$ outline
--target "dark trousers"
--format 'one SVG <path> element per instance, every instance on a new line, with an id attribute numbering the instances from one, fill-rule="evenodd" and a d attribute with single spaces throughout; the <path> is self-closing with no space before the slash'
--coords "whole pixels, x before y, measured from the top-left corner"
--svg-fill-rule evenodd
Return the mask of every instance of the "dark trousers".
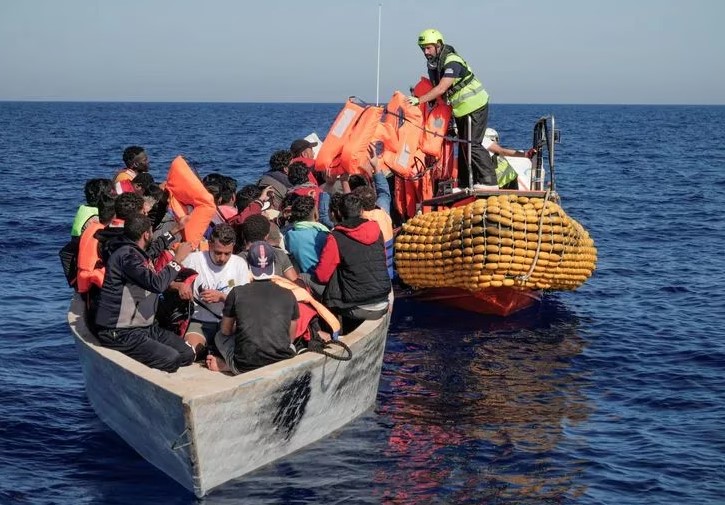
<path id="1" fill-rule="evenodd" d="M 468 118 L 470 117 L 471 161 L 473 172 L 473 184 L 497 185 L 497 179 L 492 159 L 488 152 L 481 144 L 486 130 L 488 118 L 488 105 L 472 112 L 466 116 L 455 118 L 459 139 L 467 141 L 469 137 L 469 125 Z M 468 146 L 466 142 L 460 142 L 459 146 L 458 159 L 458 175 L 459 187 L 469 187 L 469 173 Z"/>
<path id="2" fill-rule="evenodd" d="M 119 351 L 136 360 L 150 367 L 173 373 L 181 366 L 187 366 L 194 362 L 195 355 L 193 349 L 179 336 L 154 324 L 148 327 L 113 329 L 100 329 L 98 333 L 98 340 L 105 347 Z"/>

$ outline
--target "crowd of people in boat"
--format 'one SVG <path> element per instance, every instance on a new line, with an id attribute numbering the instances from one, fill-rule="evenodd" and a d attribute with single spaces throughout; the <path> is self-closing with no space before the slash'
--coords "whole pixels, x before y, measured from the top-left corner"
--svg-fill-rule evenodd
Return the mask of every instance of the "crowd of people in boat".
<path id="1" fill-rule="evenodd" d="M 211 370 L 238 374 L 294 356 L 309 346 L 347 334 L 365 320 L 377 319 L 387 314 L 391 289 L 393 229 L 390 214 L 391 193 L 373 150 L 364 175 L 332 176 L 314 170 L 313 149 L 316 143 L 301 138 L 270 156 L 268 169 L 256 183 L 239 187 L 235 178 L 214 171 L 200 179 L 192 170 L 173 173 L 164 181 L 156 181 L 149 171 L 149 158 L 143 147 L 129 146 L 123 153 L 124 168 L 111 179 L 93 178 L 85 183 L 85 203 L 79 207 L 72 226 L 70 242 L 61 250 L 61 259 L 69 282 L 85 301 L 87 323 L 102 345 L 121 352 L 150 367 L 171 372 L 200 360 Z M 195 188 L 200 202 L 213 200 L 211 212 L 175 200 L 175 190 Z M 197 226 L 202 215 L 203 237 L 191 238 L 185 226 Z"/>

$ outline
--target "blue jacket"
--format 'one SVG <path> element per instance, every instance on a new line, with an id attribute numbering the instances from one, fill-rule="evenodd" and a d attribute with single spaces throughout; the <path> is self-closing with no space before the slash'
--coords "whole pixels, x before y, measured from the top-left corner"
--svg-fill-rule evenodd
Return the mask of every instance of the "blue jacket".
<path id="1" fill-rule="evenodd" d="M 325 225 L 317 222 L 304 221 L 294 223 L 292 227 L 285 232 L 285 245 L 287 249 L 294 258 L 298 265 L 301 273 L 312 273 L 319 261 L 320 254 L 326 241 L 329 230 Z"/>

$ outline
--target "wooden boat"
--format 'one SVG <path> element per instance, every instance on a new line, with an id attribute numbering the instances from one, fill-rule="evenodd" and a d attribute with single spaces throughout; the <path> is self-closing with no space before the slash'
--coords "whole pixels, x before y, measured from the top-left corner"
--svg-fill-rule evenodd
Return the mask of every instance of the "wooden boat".
<path id="1" fill-rule="evenodd" d="M 308 353 L 236 376 L 213 372 L 196 363 L 171 374 L 150 368 L 119 352 L 102 347 L 87 327 L 84 316 L 84 302 L 76 295 L 71 304 L 67 317 L 77 345 L 89 400 L 98 416 L 142 456 L 199 497 L 218 486 L 289 454 L 337 430 L 367 410 L 375 402 L 391 312 L 379 320 L 365 322 L 353 332 L 341 338 L 353 351 L 350 361 L 335 360 L 320 354 Z"/>
<path id="2" fill-rule="evenodd" d="M 531 162 L 525 158 L 506 158 L 518 174 L 520 190 L 486 190 L 454 188 L 439 182 L 437 196 L 419 202 L 422 213 L 412 217 L 404 224 L 396 239 L 396 263 L 401 279 L 412 288 L 407 297 L 484 314 L 507 316 L 537 304 L 546 289 L 575 289 L 591 275 L 596 263 L 596 250 L 585 229 L 566 215 L 560 207 L 550 211 L 559 201 L 555 183 L 554 148 L 559 139 L 554 118 L 550 116 L 539 119 L 534 126 L 533 145 L 538 153 Z M 510 210 L 501 211 L 498 205 L 510 204 L 522 208 L 517 202 L 526 202 L 532 213 L 539 212 L 535 220 L 524 219 L 524 213 L 513 217 Z M 542 234 L 544 228 L 562 228 L 566 224 L 565 237 Z M 493 249 L 479 245 L 480 252 L 473 252 L 472 239 L 487 244 L 489 239 L 493 240 Z M 548 215 L 556 216 L 556 225 L 552 227 L 547 224 Z M 507 260 L 497 264 L 493 256 L 502 257 L 505 253 Z M 478 217 L 478 225 L 471 222 L 472 217 Z M 458 258 L 451 258 L 449 252 L 458 254 Z"/>

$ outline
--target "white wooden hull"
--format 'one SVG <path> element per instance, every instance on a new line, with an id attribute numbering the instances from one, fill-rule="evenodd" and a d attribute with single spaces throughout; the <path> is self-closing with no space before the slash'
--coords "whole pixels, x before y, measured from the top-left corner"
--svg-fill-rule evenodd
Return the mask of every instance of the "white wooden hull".
<path id="1" fill-rule="evenodd" d="M 374 403 L 377 392 L 390 315 L 375 321 L 367 321 L 354 332 L 342 338 L 354 352 L 352 360 L 345 362 L 310 353 L 234 377 L 212 372 L 197 364 L 183 368 L 172 374 L 149 368 L 118 352 L 101 347 L 85 325 L 82 300 L 75 297 L 67 316 L 76 341 L 89 399 L 98 416 L 142 456 L 198 496 L 203 496 L 213 488 L 287 455 L 333 432 L 364 412 Z"/>

